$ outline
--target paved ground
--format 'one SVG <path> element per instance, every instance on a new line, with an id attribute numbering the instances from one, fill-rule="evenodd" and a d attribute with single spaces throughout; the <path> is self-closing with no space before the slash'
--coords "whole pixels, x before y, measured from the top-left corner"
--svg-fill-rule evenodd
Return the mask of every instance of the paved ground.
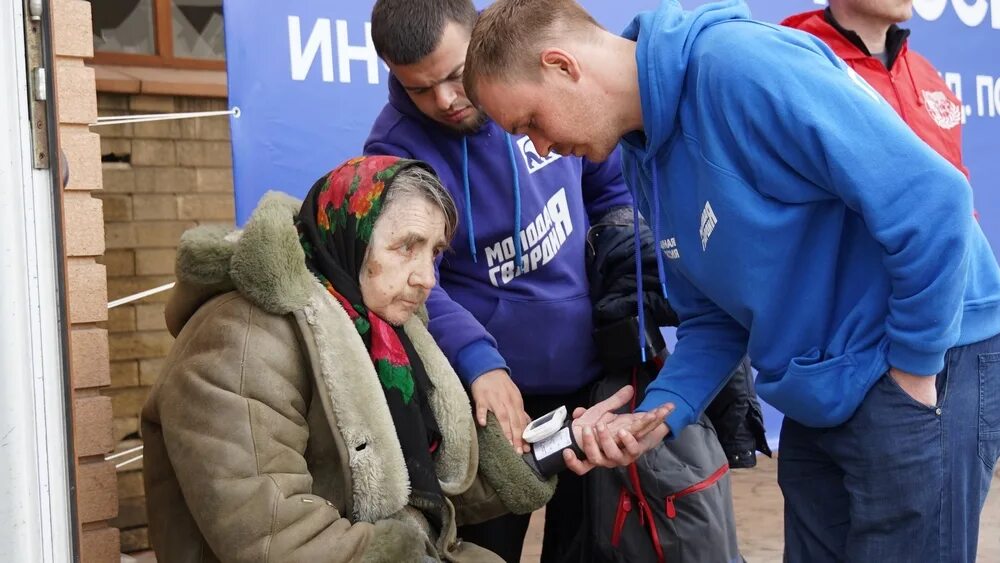
<path id="1" fill-rule="evenodd" d="M 782 549 L 782 523 L 783 511 L 781 495 L 776 482 L 776 463 L 762 456 L 755 469 L 733 471 L 734 499 L 740 543 L 743 555 L 749 563 L 775 563 L 781 561 Z M 1000 563 L 1000 473 L 997 474 L 984 511 L 980 534 L 978 562 L 986 563 Z M 533 516 L 522 557 L 521 563 L 538 563 L 541 549 L 541 527 L 544 517 L 544 511 L 540 511 Z M 137 556 L 139 563 L 155 563 L 155 558 L 149 553 Z"/>
<path id="2" fill-rule="evenodd" d="M 783 543 L 782 536 L 782 525 L 783 511 L 781 494 L 776 482 L 776 463 L 763 456 L 755 469 L 733 471 L 734 500 L 740 543 L 743 555 L 749 563 L 768 563 L 781 561 Z M 996 476 L 984 513 L 980 533 L 978 562 L 1000 563 L 1000 476 Z M 532 520 L 521 563 L 537 563 L 540 554 L 541 544 L 541 524 L 545 515 L 537 512 Z"/>

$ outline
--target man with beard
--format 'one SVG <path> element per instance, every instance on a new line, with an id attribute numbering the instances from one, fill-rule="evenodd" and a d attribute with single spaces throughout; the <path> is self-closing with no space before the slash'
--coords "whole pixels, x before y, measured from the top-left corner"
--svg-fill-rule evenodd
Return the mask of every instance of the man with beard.
<path id="1" fill-rule="evenodd" d="M 625 214 L 631 217 L 632 199 L 623 182 L 617 151 L 600 164 L 568 151 L 541 156 L 527 136 L 510 135 L 469 101 L 462 82 L 466 48 L 478 13 L 470 0 L 378 0 L 371 16 L 373 45 L 390 70 L 389 100 L 374 124 L 364 151 L 420 159 L 433 167 L 456 202 L 461 219 L 450 251 L 439 260 L 439 282 L 427 300 L 431 333 L 470 390 L 480 425 L 492 410 L 516 451 L 529 450 L 521 438 L 526 423 L 564 405 L 570 410 L 592 404 L 592 384 L 608 373 L 599 358 L 594 333 L 606 319 L 595 319 L 586 259 L 588 228 Z M 704 441 L 693 431 L 668 446 L 672 451 L 723 459 L 732 468 L 755 465 L 755 448 L 768 453 L 760 412 L 746 362 L 738 366 L 708 413 L 719 439 Z M 576 549 L 590 550 L 590 546 L 575 540 L 582 537 L 584 484 L 575 474 L 563 473 L 547 513 L 559 515 L 546 520 L 541 561 L 570 561 Z M 512 515 L 460 530 L 460 536 L 485 546 L 512 562 L 518 562 L 529 517 Z M 675 325 L 676 317 L 656 285 L 645 294 L 646 311 L 656 325 Z M 616 453 L 602 449 L 603 459 L 567 457 L 567 466 L 581 475 L 593 468 L 618 466 Z M 654 278 L 656 260 L 653 247 L 643 247 L 639 254 Z M 732 512 L 728 489 L 713 506 L 720 514 Z"/>
<path id="2" fill-rule="evenodd" d="M 592 308 L 585 266 L 585 244 L 588 225 L 616 207 L 631 206 L 632 199 L 624 185 L 617 154 L 601 165 L 569 154 L 540 157 L 527 137 L 511 136 L 470 103 L 463 90 L 462 74 L 470 32 L 478 15 L 470 0 L 379 0 L 371 16 L 374 47 L 390 69 L 389 100 L 375 122 L 365 146 L 365 154 L 389 154 L 428 161 L 455 199 L 461 219 L 450 251 L 439 262 L 439 283 L 427 301 L 431 332 L 473 396 L 476 420 L 484 425 L 488 410 L 495 414 L 512 446 L 519 451 L 529 451 L 521 432 L 530 421 L 564 404 L 569 409 L 588 405 L 590 384 L 600 376 L 601 368 L 592 343 Z M 564 550 L 579 530 L 582 513 L 582 478 L 566 471 L 547 510 L 561 517 L 547 520 L 543 552 L 550 558 Z M 518 561 L 529 517 L 513 515 L 459 530 L 459 536 L 490 548 L 509 561 Z"/>

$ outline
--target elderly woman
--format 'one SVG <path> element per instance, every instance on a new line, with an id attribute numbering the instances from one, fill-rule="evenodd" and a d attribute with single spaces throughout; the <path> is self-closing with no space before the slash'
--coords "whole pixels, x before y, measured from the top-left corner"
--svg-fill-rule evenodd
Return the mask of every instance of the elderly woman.
<path id="1" fill-rule="evenodd" d="M 425 163 L 391 157 L 353 158 L 316 182 L 302 205 L 277 193 L 266 196 L 241 233 L 201 227 L 184 234 L 178 254 L 178 286 L 167 308 L 168 327 L 178 338 L 142 414 L 150 537 L 160 563 L 219 561 L 314 562 L 501 561 L 495 554 L 456 538 L 456 525 L 483 521 L 509 511 L 525 513 L 543 505 L 552 493 L 552 482 L 541 479 L 511 448 L 494 422 L 477 433 L 468 399 L 459 380 L 417 316 L 435 281 L 434 260 L 447 246 L 458 216 L 453 202 Z M 588 452 L 601 456 L 588 434 Z"/>

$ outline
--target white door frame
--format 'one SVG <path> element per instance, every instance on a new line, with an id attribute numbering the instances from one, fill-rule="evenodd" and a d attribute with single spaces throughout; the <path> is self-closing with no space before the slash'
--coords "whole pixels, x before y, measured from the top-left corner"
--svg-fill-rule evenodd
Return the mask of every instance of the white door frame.
<path id="1" fill-rule="evenodd" d="M 0 379 L 0 560 L 62 563 L 74 560 L 74 525 L 70 488 L 71 466 L 66 401 L 69 382 L 64 363 L 65 336 L 60 295 L 60 261 L 53 184 L 49 170 L 35 170 L 33 166 L 28 99 L 23 0 L 0 1 Z M 58 158 L 49 158 L 52 166 Z"/>

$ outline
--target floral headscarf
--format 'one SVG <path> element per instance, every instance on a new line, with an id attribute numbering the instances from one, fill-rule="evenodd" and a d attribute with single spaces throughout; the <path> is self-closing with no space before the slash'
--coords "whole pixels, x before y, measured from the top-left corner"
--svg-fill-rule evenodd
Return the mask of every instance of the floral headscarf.
<path id="1" fill-rule="evenodd" d="M 376 221 L 383 209 L 386 194 L 395 178 L 408 167 L 430 168 L 422 162 L 386 156 L 370 156 L 351 159 L 317 181 L 306 197 L 297 220 L 301 243 L 305 251 L 307 265 L 331 294 L 344 308 L 365 344 L 381 383 L 406 462 L 411 484 L 411 501 L 419 496 L 421 506 L 440 506 L 443 496 L 434 468 L 433 456 L 440 443 L 441 434 L 425 396 L 430 383 L 422 363 L 402 328 L 393 326 L 367 309 L 363 302 L 359 281 L 363 263 Z M 440 526 L 440 519 L 433 510 L 424 512 L 431 523 Z"/>

